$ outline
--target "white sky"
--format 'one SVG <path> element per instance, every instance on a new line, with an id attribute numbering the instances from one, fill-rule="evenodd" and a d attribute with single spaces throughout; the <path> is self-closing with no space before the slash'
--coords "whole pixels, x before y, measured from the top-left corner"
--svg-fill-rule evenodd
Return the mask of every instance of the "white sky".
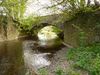
<path id="1" fill-rule="evenodd" d="M 56 13 L 60 13 L 61 11 L 57 9 L 53 10 L 54 9 L 47 9 L 42 7 L 45 7 L 53 5 L 52 4 L 51 0 L 28 0 L 27 5 L 26 11 L 24 15 L 24 16 L 28 16 L 32 14 L 39 15 L 41 16 L 48 15 Z M 89 3 L 94 5 L 94 0 L 91 0 L 91 3 Z M 63 9 L 62 6 L 58 6 L 58 7 Z M 95 0 L 98 1 L 100 4 L 100 0 Z M 1 0 L 0 0 L 1 3 L 3 1 Z M 87 5 L 87 0 L 85 0 L 86 2 Z M 1 11 L 3 9 L 1 8 L 0 8 Z M 57 0 L 60 1 L 62 0 Z M 79 1 L 80 1 L 81 0 L 79 0 Z"/>
<path id="2" fill-rule="evenodd" d="M 27 16 L 32 14 L 44 16 L 44 15 L 48 15 L 49 14 L 50 15 L 51 14 L 61 12 L 58 10 L 56 10 L 56 12 L 54 10 L 50 9 L 42 8 L 45 7 L 53 5 L 52 4 L 50 0 L 29 0 L 27 3 L 27 7 L 26 11 L 24 15 Z"/>
<path id="3" fill-rule="evenodd" d="M 27 3 L 27 8 L 25 13 L 24 16 L 28 16 L 32 14 L 43 16 L 45 15 L 49 15 L 54 13 L 57 13 L 62 12 L 60 10 L 56 9 L 56 12 L 55 11 L 51 9 L 46 9 L 42 7 L 45 7 L 53 5 L 52 4 L 50 0 L 29 0 Z M 89 3 L 94 5 L 94 0 L 91 0 L 91 3 Z M 63 7 L 59 6 L 57 7 L 61 8 Z M 85 0 L 86 2 L 87 5 L 87 0 Z M 100 1 L 100 0 L 96 0 L 99 1 Z M 59 1 L 60 1 L 61 0 L 59 0 Z M 79 1 L 80 1 L 81 0 L 79 0 Z"/>
<path id="4" fill-rule="evenodd" d="M 52 14 L 56 13 L 60 13 L 61 11 L 57 9 L 53 10 L 54 9 L 47 9 L 42 7 L 45 7 L 53 5 L 51 4 L 53 3 L 49 0 L 28 0 L 27 5 L 26 11 L 24 15 L 24 16 L 28 16 L 32 14 L 35 15 L 33 14 L 43 16 Z M 94 0 L 91 0 L 91 3 L 89 3 L 94 5 Z M 63 9 L 62 6 L 58 6 L 58 7 Z M 100 4 L 100 0 L 96 0 L 99 2 Z M 1 0 L 0 0 L 1 3 L 3 1 Z M 0 8 L 1 11 L 3 9 L 1 8 Z M 86 2 L 87 4 L 87 0 L 85 0 Z M 61 0 L 59 0 L 59 1 L 60 1 Z M 79 0 L 79 1 L 80 1 L 81 0 Z"/>

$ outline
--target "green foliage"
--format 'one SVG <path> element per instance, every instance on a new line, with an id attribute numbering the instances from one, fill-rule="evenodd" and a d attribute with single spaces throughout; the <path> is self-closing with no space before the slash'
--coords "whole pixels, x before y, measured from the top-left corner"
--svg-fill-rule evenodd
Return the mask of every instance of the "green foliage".
<path id="1" fill-rule="evenodd" d="M 80 75 L 80 73 L 76 71 L 71 68 L 69 68 L 67 69 L 66 67 L 66 71 L 63 71 L 63 69 L 58 68 L 55 73 L 55 75 Z"/>
<path id="2" fill-rule="evenodd" d="M 81 15 L 86 14 L 96 13 L 96 12 L 100 11 L 100 10 L 99 6 L 96 6 L 96 4 L 94 5 L 86 4 L 86 1 L 85 3 L 86 0 L 63 0 L 63 3 L 59 4 L 63 6 L 62 7 L 66 8 L 63 10 L 64 16 L 62 17 L 65 17 L 67 21 L 73 20 L 74 19 Z M 95 3 L 95 1 L 93 2 Z"/>
<path id="3" fill-rule="evenodd" d="M 38 17 L 34 17 L 34 15 L 32 15 L 28 17 L 23 19 L 24 18 L 20 19 L 20 22 L 21 24 L 18 29 L 20 32 L 32 35 L 37 32 L 38 28 L 35 26 L 38 26 L 40 22 L 40 18 Z M 35 28 L 35 29 L 34 30 L 34 28 Z"/>
<path id="4" fill-rule="evenodd" d="M 79 40 L 78 38 L 79 42 L 79 46 L 86 46 L 86 36 L 85 32 L 81 31 L 80 33 L 79 31 Z"/>
<path id="5" fill-rule="evenodd" d="M 55 75 L 65 75 L 65 73 L 61 68 L 57 68 L 56 72 L 55 70 Z"/>
<path id="6" fill-rule="evenodd" d="M 80 75 L 80 73 L 76 71 L 71 68 L 72 69 L 68 69 L 68 72 L 67 70 L 66 75 Z"/>
<path id="7" fill-rule="evenodd" d="M 73 60 L 74 61 L 73 65 L 74 63 L 74 67 L 79 67 L 83 69 L 88 71 L 90 74 L 91 75 L 100 75 L 100 43 L 96 43 L 98 44 L 94 44 L 90 46 L 84 47 L 82 47 L 70 49 L 68 53 L 67 54 L 67 59 L 69 60 Z"/>
<path id="8" fill-rule="evenodd" d="M 92 75 L 100 75 L 100 54 L 97 54 L 96 58 L 94 59 L 93 60 L 91 64 L 91 70 L 90 68 L 91 72 L 90 70 L 91 74 Z"/>
<path id="9" fill-rule="evenodd" d="M 24 11 L 25 11 L 26 5 L 27 0 L 2 0 L 2 1 L 0 5 L 0 6 L 6 8 L 4 10 L 8 16 L 15 18 L 13 19 L 18 19 L 22 17 L 23 17 Z"/>
<path id="10" fill-rule="evenodd" d="M 44 68 L 40 68 L 42 69 L 39 69 L 39 75 L 48 75 L 48 71 Z"/>
<path id="11" fill-rule="evenodd" d="M 63 31 L 57 27 L 53 26 L 53 32 L 55 32 L 57 34 L 61 33 Z"/>
<path id="12" fill-rule="evenodd" d="M 2 7 L 3 9 L 2 11 L 0 11 L 0 16 L 5 17 L 3 18 L 3 21 L 1 20 L 1 25 L 3 25 L 5 23 L 5 27 L 4 28 L 6 28 L 7 31 L 7 24 L 10 23 L 11 21 L 12 25 L 16 26 L 17 27 L 20 26 L 20 22 L 19 22 L 20 18 L 23 18 L 23 16 L 26 8 L 26 2 L 27 2 L 27 0 L 2 0 L 2 1 L 0 1 L 0 7 Z M 3 13 L 1 14 L 1 12 Z M 5 15 L 4 14 L 5 14 Z M 6 17 L 6 18 L 5 18 Z M 5 22 L 6 22 L 6 23 Z"/>
<path id="13" fill-rule="evenodd" d="M 80 75 L 80 73 L 72 69 L 67 69 L 69 70 L 65 69 L 68 71 L 63 71 L 63 69 L 59 68 L 58 67 L 54 73 L 54 75 Z M 44 68 L 40 68 L 42 69 L 39 69 L 38 73 L 39 71 L 39 75 L 49 75 L 49 72 Z"/>
<path id="14" fill-rule="evenodd" d="M 94 29 L 96 33 L 96 34 L 100 36 L 100 22 L 97 22 L 95 26 L 94 25 Z M 97 41 L 98 41 L 98 40 L 97 39 Z"/>
<path id="15" fill-rule="evenodd" d="M 30 30 L 31 26 L 32 27 L 34 19 L 33 20 L 33 16 L 30 16 L 24 19 L 22 19 L 20 20 L 21 26 L 22 28 L 23 26 L 23 30 Z"/>

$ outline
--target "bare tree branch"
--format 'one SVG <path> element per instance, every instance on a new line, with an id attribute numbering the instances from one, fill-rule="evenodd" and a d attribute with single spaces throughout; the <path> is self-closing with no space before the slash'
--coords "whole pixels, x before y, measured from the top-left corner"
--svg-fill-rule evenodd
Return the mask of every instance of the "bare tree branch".
<path id="1" fill-rule="evenodd" d="M 48 6 L 47 9 L 50 8 L 55 7 L 62 4 L 66 2 L 66 0 L 61 0 L 63 1 L 59 2 L 56 1 L 57 4 L 51 5 L 53 6 Z"/>

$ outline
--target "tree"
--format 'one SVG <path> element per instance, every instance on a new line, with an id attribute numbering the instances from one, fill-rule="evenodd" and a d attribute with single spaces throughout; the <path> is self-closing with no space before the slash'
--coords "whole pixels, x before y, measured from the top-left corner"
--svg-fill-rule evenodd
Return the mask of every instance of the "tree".
<path id="1" fill-rule="evenodd" d="M 94 10 L 99 8 L 100 4 L 100 1 L 96 0 L 92 1 L 93 0 L 51 0 L 52 2 L 52 6 L 49 6 L 49 8 L 56 7 L 60 6 L 58 5 L 62 6 L 63 10 L 68 10 L 66 11 L 71 10 L 73 11 L 74 9 L 76 12 L 77 8 L 78 10 L 82 9 L 86 10 L 85 9 L 87 10 L 87 8 L 93 8 L 93 11 Z M 90 3 L 93 2 L 94 4 L 94 6 Z M 94 9 L 94 8 L 95 6 L 97 8 Z"/>
<path id="2" fill-rule="evenodd" d="M 0 26 L 2 29 L 4 33 L 4 35 L 6 38 L 6 39 L 10 36 L 9 33 L 13 35 L 14 35 L 14 32 L 16 36 L 17 34 L 15 33 L 17 33 L 16 29 L 17 30 L 16 26 L 17 27 L 21 24 L 19 20 L 20 20 L 21 17 L 22 19 L 26 6 L 26 4 L 27 0 L 1 0 L 0 3 Z"/>
<path id="3" fill-rule="evenodd" d="M 0 3 L 0 7 L 3 7 L 4 8 L 3 11 L 6 12 L 6 16 L 12 17 L 12 18 L 17 20 L 18 19 L 22 17 L 23 17 L 24 12 L 26 7 L 26 4 L 27 0 L 2 0 Z"/>

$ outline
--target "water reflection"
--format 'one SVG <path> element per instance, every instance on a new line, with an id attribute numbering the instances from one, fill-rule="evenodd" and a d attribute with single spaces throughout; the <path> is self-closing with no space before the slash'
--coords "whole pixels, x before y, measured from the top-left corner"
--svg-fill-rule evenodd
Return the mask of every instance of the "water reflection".
<path id="1" fill-rule="evenodd" d="M 25 70 L 24 67 L 25 69 L 23 60 L 22 55 L 22 45 L 20 41 L 11 41 L 9 42 L 4 42 L 0 43 L 0 75 L 25 75 Z"/>

